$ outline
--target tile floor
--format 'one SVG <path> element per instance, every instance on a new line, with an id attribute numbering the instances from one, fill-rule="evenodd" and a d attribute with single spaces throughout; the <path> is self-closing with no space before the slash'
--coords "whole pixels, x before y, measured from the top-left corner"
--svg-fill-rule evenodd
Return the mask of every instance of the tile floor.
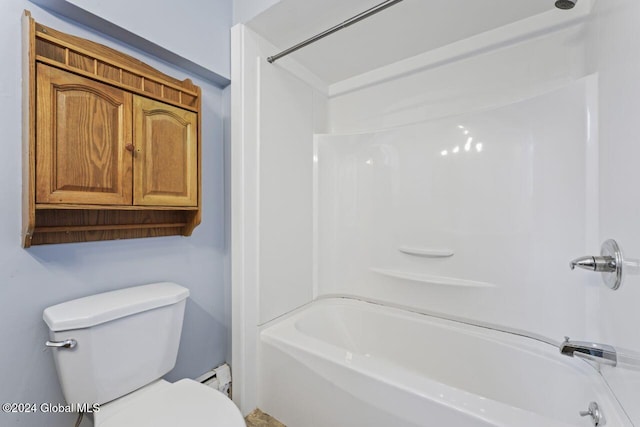
<path id="1" fill-rule="evenodd" d="M 256 409 L 245 418 L 246 423 L 248 427 L 286 427 L 286 426 L 274 418 L 258 409 Z"/>

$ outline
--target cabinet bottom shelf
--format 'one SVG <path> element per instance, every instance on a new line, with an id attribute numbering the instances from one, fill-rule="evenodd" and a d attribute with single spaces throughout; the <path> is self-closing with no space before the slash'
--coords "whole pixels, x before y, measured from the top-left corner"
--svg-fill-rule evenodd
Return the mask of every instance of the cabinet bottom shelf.
<path id="1" fill-rule="evenodd" d="M 199 221 L 199 211 L 189 211 L 144 210 L 136 211 L 108 210 L 72 210 L 40 209 L 35 212 L 35 226 L 29 235 L 25 236 L 25 248 L 34 245 L 127 239 L 134 238 L 180 235 L 188 236 Z"/>
<path id="2" fill-rule="evenodd" d="M 179 228 L 183 227 L 187 224 L 183 222 L 181 223 L 153 224 L 132 224 L 110 225 L 96 225 L 74 226 L 52 226 L 36 227 L 33 233 L 53 233 L 64 232 L 97 231 L 120 230 L 126 230 L 162 228 Z"/>

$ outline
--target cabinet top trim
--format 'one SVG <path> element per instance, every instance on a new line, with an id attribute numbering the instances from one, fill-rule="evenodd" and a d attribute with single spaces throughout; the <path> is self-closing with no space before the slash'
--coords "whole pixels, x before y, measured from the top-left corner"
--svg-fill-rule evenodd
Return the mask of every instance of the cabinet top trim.
<path id="1" fill-rule="evenodd" d="M 33 33 L 36 52 L 34 58 L 40 61 L 105 82 L 117 87 L 145 95 L 155 99 L 168 102 L 174 105 L 181 106 L 193 111 L 198 111 L 200 103 L 200 88 L 189 79 L 180 81 L 161 72 L 135 58 L 101 44 L 61 32 L 36 22 L 27 11 L 24 11 L 35 29 Z"/>

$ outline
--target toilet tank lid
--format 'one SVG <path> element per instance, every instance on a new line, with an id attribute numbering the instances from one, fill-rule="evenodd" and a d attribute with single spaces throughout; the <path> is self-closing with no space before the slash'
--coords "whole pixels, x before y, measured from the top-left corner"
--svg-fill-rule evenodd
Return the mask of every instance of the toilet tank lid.
<path id="1" fill-rule="evenodd" d="M 62 303 L 46 308 L 43 314 L 43 318 L 50 330 L 55 332 L 76 329 L 86 328 L 137 313 L 177 303 L 189 297 L 189 290 L 177 284 L 169 282 L 162 282 L 116 290 L 89 296 Z"/>

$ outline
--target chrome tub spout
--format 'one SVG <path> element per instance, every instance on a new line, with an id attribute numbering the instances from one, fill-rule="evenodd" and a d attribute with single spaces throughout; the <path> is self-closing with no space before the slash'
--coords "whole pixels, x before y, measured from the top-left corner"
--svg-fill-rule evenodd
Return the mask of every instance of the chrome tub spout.
<path id="1" fill-rule="evenodd" d="M 571 341 L 569 337 L 565 337 L 565 341 L 559 345 L 560 353 L 567 356 L 583 358 L 601 365 L 616 366 L 617 364 L 617 354 L 615 348 L 609 345 L 587 342 L 575 341 Z"/>

